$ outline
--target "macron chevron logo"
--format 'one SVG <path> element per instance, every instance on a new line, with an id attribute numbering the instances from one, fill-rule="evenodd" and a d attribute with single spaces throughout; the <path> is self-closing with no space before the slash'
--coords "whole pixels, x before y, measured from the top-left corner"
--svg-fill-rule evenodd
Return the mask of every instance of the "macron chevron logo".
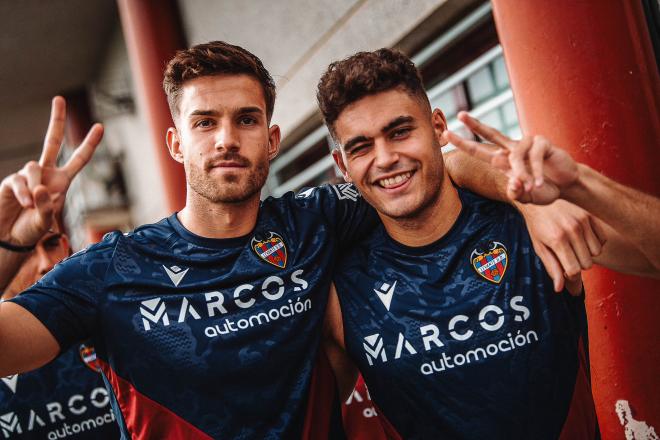
<path id="1" fill-rule="evenodd" d="M 14 393 L 16 393 L 16 388 L 17 384 L 18 374 L 14 374 L 16 375 L 12 375 L 0 378 L 10 390 Z"/>
<path id="2" fill-rule="evenodd" d="M 379 289 L 374 289 L 374 291 L 378 296 L 383 303 L 386 309 L 389 311 L 392 299 L 396 287 L 397 279 L 391 286 L 387 283 L 383 283 Z"/>
<path id="3" fill-rule="evenodd" d="M 187 268 L 184 270 L 176 265 L 169 268 L 163 265 L 163 267 L 170 279 L 177 288 L 183 278 L 186 274 L 190 268 Z"/>
<path id="4" fill-rule="evenodd" d="M 335 192 L 340 200 L 348 199 L 352 201 L 357 202 L 357 200 L 360 196 L 360 194 L 354 186 L 353 184 L 347 183 L 342 183 L 344 184 L 331 185 L 331 187 Z"/>
<path id="5" fill-rule="evenodd" d="M 9 438 L 12 433 L 22 434 L 22 430 L 17 416 L 14 412 L 10 412 L 0 416 L 0 427 L 2 431 L 5 438 Z"/>

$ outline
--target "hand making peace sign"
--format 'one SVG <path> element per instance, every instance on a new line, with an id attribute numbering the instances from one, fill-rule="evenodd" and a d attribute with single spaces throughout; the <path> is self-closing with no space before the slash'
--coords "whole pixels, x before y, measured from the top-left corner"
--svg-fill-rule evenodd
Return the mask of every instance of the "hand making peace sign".
<path id="1" fill-rule="evenodd" d="M 58 168 L 56 162 L 64 137 L 66 104 L 62 97 L 57 96 L 52 101 L 51 114 L 42 152 L 39 162 L 30 161 L 19 171 L 5 178 L 0 185 L 0 240 L 20 246 L 29 246 L 34 244 L 46 233 L 53 223 L 53 213 L 61 211 L 70 183 L 91 158 L 103 135 L 103 128 L 101 124 L 95 124 L 89 131 L 84 140 L 64 166 Z"/>
<path id="2" fill-rule="evenodd" d="M 493 128 L 486 125 L 464 112 L 460 112 L 458 118 L 473 132 L 493 144 L 487 144 L 464 139 L 454 133 L 446 131 L 446 139 L 458 148 L 475 157 L 490 164 L 504 173 L 509 177 L 507 192 L 509 199 L 543 205 L 551 203 L 560 197 L 562 191 L 578 180 L 578 165 L 566 151 L 554 145 L 542 136 L 527 136 L 518 141 L 513 140 Z"/>

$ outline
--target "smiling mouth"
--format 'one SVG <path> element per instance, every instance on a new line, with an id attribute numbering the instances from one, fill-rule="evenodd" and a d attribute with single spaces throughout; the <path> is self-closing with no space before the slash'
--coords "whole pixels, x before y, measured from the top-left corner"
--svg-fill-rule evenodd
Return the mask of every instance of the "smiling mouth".
<path id="1" fill-rule="evenodd" d="M 395 188 L 401 186 L 410 180 L 414 172 L 412 171 L 408 171 L 388 178 L 380 179 L 376 181 L 377 185 L 385 189 L 390 189 Z"/>

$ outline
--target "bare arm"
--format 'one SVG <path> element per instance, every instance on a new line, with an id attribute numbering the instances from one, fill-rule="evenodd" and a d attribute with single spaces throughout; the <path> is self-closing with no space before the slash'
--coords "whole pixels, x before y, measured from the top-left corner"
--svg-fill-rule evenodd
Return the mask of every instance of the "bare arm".
<path id="1" fill-rule="evenodd" d="M 607 267 L 629 273 L 656 277 L 660 276 L 660 262 L 656 259 L 660 254 L 660 222 L 656 214 L 660 208 L 660 201 L 656 198 L 616 183 L 594 171 L 585 165 L 576 163 L 567 152 L 554 145 L 542 136 L 526 137 L 519 141 L 514 141 L 493 128 L 486 125 L 462 112 L 459 117 L 470 129 L 492 143 L 488 144 L 467 140 L 451 132 L 444 134 L 451 143 L 503 173 L 507 179 L 507 193 L 510 199 L 541 205 L 552 203 L 559 198 L 563 198 L 590 212 L 596 218 L 594 225 L 610 225 L 599 228 L 601 241 L 612 243 L 605 246 L 597 261 Z M 623 251 L 627 260 L 624 265 L 615 263 Z"/>
<path id="2" fill-rule="evenodd" d="M 625 238 L 619 237 L 619 241 L 633 245 L 643 253 L 649 265 L 645 274 L 650 275 L 660 276 L 660 199 L 623 185 L 612 180 L 583 164 L 578 164 L 578 177 L 575 183 L 562 190 L 562 197 L 582 207 L 599 218 L 611 227 L 610 236 L 615 232 L 625 234 Z M 649 271 L 653 266 L 655 271 Z"/>
<path id="3" fill-rule="evenodd" d="M 0 377 L 32 370 L 44 365 L 56 357 L 61 349 L 53 336 L 40 321 L 29 312 L 20 306 L 9 302 L 2 302 L 0 306 Z"/>
<path id="4" fill-rule="evenodd" d="M 335 287 L 333 283 L 330 289 L 328 302 L 324 324 L 323 347 L 325 351 L 336 378 L 338 387 L 342 401 L 346 401 L 354 389 L 358 376 L 358 369 L 348 356 L 345 350 L 343 327 L 343 323 L 340 306 Z"/>

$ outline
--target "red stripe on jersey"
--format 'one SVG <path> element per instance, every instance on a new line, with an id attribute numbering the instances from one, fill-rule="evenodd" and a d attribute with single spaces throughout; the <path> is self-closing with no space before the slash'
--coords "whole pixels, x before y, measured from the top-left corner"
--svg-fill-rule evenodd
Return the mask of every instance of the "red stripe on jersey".
<path id="1" fill-rule="evenodd" d="M 559 440 L 592 440 L 597 438 L 597 420 L 591 387 L 587 371 L 587 360 L 584 349 L 582 338 L 578 341 L 579 347 L 578 355 L 579 361 L 575 386 L 572 399 L 566 419 L 560 435 Z"/>
<path id="2" fill-rule="evenodd" d="M 309 440 L 327 438 L 330 427 L 330 420 L 332 412 L 332 406 L 336 397 L 336 392 L 335 377 L 324 351 L 320 348 L 312 375 L 307 408 L 305 418 L 305 422 L 302 435 L 302 440 Z"/>
<path id="3" fill-rule="evenodd" d="M 177 439 L 212 440 L 211 437 L 168 409 L 137 391 L 131 383 L 117 375 L 108 364 L 99 359 L 99 365 L 111 385 L 120 408 L 127 429 L 132 439 L 142 440 L 147 439 L 162 439 L 166 438 Z"/>
<path id="4" fill-rule="evenodd" d="M 351 402 L 348 406 L 345 402 L 342 406 L 342 411 L 343 421 L 347 438 L 353 440 L 388 440 L 382 425 L 379 420 L 381 416 L 373 414 L 369 417 L 365 415 L 366 410 L 377 413 L 372 401 L 368 397 L 368 393 L 367 388 L 361 375 L 360 375 L 356 383 L 354 391 L 361 397 L 361 401 L 357 400 L 355 393 Z M 390 436 L 390 438 L 399 438 Z"/>

